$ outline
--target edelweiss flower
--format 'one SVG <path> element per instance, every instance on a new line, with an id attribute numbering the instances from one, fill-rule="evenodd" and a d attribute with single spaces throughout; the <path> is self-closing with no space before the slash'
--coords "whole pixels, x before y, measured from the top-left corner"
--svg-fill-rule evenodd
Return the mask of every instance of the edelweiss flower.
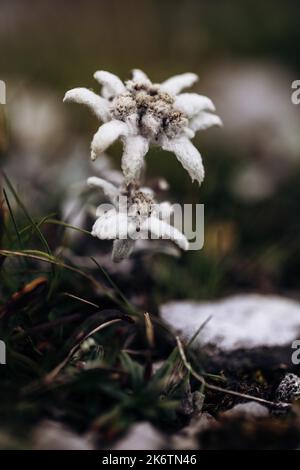
<path id="1" fill-rule="evenodd" d="M 182 250 L 188 250 L 188 242 L 186 238 L 179 230 L 167 223 L 172 213 L 172 207 L 170 203 L 166 202 L 159 204 L 155 203 L 152 190 L 148 188 L 144 188 L 138 189 L 129 187 L 123 190 L 100 178 L 92 177 L 87 180 L 90 186 L 101 188 L 108 200 L 112 203 L 112 207 L 108 209 L 102 205 L 97 208 L 96 215 L 98 217 L 92 229 L 92 235 L 103 240 L 114 240 L 112 258 L 116 263 L 128 257 L 132 250 L 134 244 L 137 239 L 145 239 L 149 237 L 156 239 L 160 238 L 169 239 L 176 243 Z"/>
<path id="2" fill-rule="evenodd" d="M 133 73 L 133 78 L 124 84 L 117 76 L 105 71 L 99 71 L 94 74 L 94 78 L 102 85 L 102 97 L 85 88 L 75 88 L 66 93 L 63 101 L 71 101 L 84 104 L 91 108 L 99 119 L 104 122 L 94 136 L 91 146 L 91 156 L 93 160 L 100 155 L 117 139 L 121 138 L 123 145 L 122 168 L 127 185 L 138 181 L 144 162 L 144 158 L 151 144 L 157 145 L 168 151 L 174 152 L 177 158 L 188 172 L 191 178 L 201 183 L 204 177 L 204 170 L 200 154 L 191 141 L 197 131 L 206 129 L 214 125 L 221 125 L 221 119 L 214 114 L 215 108 L 211 100 L 207 97 L 193 93 L 180 93 L 183 89 L 189 87 L 199 79 L 194 73 L 186 73 L 172 77 L 160 84 L 153 84 L 143 71 L 135 69 Z"/>

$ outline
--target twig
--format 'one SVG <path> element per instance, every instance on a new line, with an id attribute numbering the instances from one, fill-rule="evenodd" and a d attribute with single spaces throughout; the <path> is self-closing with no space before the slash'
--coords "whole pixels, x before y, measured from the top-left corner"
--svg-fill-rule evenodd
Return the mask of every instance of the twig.
<path id="1" fill-rule="evenodd" d="M 85 336 L 82 340 L 74 346 L 73 346 L 64 360 L 50 372 L 48 373 L 44 379 L 44 382 L 48 384 L 52 382 L 62 369 L 68 362 L 70 359 L 80 347 L 83 341 L 84 341 L 97 332 L 98 332 L 113 324 L 117 323 L 122 321 L 122 319 L 114 319 L 104 323 L 100 325 L 99 325 Z"/>
<path id="2" fill-rule="evenodd" d="M 292 405 L 283 402 L 277 403 L 257 397 L 230 390 L 225 389 L 221 387 L 210 384 L 207 383 L 205 379 L 194 370 L 192 366 L 188 361 L 185 354 L 182 343 L 181 344 L 180 337 L 176 336 L 177 345 L 181 359 L 183 363 L 186 368 L 194 378 L 200 382 L 205 388 L 219 392 L 258 402 L 267 405 L 274 407 L 284 408 L 288 408 Z"/>

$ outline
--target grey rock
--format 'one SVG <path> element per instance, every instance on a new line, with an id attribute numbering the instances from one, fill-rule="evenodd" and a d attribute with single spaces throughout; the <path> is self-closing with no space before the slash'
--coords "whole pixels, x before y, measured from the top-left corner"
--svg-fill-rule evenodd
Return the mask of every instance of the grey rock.
<path id="1" fill-rule="evenodd" d="M 199 415 L 192 418 L 189 424 L 185 427 L 178 433 L 173 436 L 171 440 L 171 448 L 178 450 L 197 450 L 200 446 L 198 437 L 199 437 L 201 433 L 205 431 L 214 425 L 216 421 L 209 413 L 204 412 Z"/>
<path id="2" fill-rule="evenodd" d="M 263 418 L 269 416 L 269 412 L 268 408 L 254 401 L 243 403 L 235 405 L 234 407 L 222 413 L 222 416 L 228 418 L 246 418 L 250 419 Z"/>
<path id="3" fill-rule="evenodd" d="M 161 433 L 153 426 L 147 422 L 142 422 L 132 426 L 132 427 L 125 436 L 116 443 L 112 448 L 114 450 L 158 450 L 166 448 L 166 437 Z"/>
<path id="4" fill-rule="evenodd" d="M 93 448 L 87 437 L 78 435 L 66 426 L 58 422 L 46 420 L 40 423 L 34 430 L 32 435 L 33 449 L 36 450 L 92 450 Z"/>

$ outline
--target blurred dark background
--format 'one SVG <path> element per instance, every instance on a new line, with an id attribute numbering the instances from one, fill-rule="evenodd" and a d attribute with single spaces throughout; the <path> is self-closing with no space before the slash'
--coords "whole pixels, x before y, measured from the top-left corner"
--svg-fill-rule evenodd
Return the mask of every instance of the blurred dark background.
<path id="1" fill-rule="evenodd" d="M 89 142 L 98 125 L 97 121 L 84 107 L 62 104 L 63 92 L 78 85 L 99 90 L 92 74 L 98 69 L 109 70 L 124 79 L 129 78 L 131 68 L 141 68 L 155 81 L 159 82 L 174 74 L 194 71 L 201 77 L 194 90 L 211 97 L 224 123 L 224 129 L 212 129 L 197 135 L 196 143 L 204 159 L 206 178 L 200 189 L 193 185 L 173 155 L 153 149 L 147 157 L 147 177 L 163 176 L 170 182 L 170 200 L 177 202 L 200 202 L 205 204 L 205 245 L 203 251 L 186 253 L 181 259 L 158 255 L 153 258 L 153 276 L 156 283 L 158 300 L 174 298 L 214 298 L 231 292 L 252 291 L 285 293 L 299 299 L 300 271 L 299 217 L 300 177 L 300 107 L 291 103 L 291 82 L 300 78 L 300 54 L 299 1 L 267 1 L 151 0 L 33 1 L 0 0 L 0 78 L 7 84 L 7 106 L 1 106 L 0 144 L 2 164 L 28 206 L 36 214 L 60 210 L 69 187 L 94 173 L 89 161 Z M 120 146 L 110 148 L 112 165 L 118 168 Z"/>

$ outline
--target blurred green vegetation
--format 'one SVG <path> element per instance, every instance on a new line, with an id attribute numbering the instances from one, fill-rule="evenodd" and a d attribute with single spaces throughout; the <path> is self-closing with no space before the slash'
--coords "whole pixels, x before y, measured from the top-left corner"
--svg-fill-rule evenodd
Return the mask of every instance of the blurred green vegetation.
<path id="1" fill-rule="evenodd" d="M 299 71 L 299 59 L 300 35 L 298 22 L 300 6 L 298 2 L 290 0 L 284 2 L 271 0 L 263 2 L 256 0 L 231 0 L 220 2 L 205 0 L 121 0 L 91 0 L 87 3 L 79 0 L 62 2 L 58 1 L 36 0 L 2 0 L 1 5 L 1 47 L 0 70 L 4 73 L 23 75 L 34 81 L 46 83 L 63 91 L 80 83 L 93 86 L 92 73 L 100 68 L 111 70 L 125 78 L 132 67 L 137 66 L 148 71 L 156 81 L 181 70 L 190 69 L 200 73 L 201 78 L 205 73 L 205 66 L 210 62 L 233 57 L 271 59 L 285 63 Z"/>
<path id="2" fill-rule="evenodd" d="M 1 46 L 0 69 L 8 82 L 8 100 L 13 99 L 10 95 L 10 81 L 14 81 L 14 90 L 21 89 L 25 83 L 57 92 L 57 100 L 68 89 L 77 86 L 98 87 L 91 76 L 98 68 L 110 70 L 126 79 L 133 67 L 143 68 L 157 82 L 173 74 L 188 70 L 200 74 L 199 90 L 204 93 L 208 88 L 206 73 L 217 64 L 254 60 L 258 63 L 275 63 L 287 68 L 296 78 L 300 68 L 300 31 L 298 23 L 300 4 L 295 1 L 238 1 L 214 2 L 206 0 L 137 0 L 117 1 L 92 0 L 87 3 L 82 1 L 5 1 L 1 2 L 0 34 Z M 204 159 L 206 178 L 200 189 L 193 185 L 172 154 L 153 149 L 147 157 L 147 171 L 149 176 L 164 176 L 170 183 L 171 199 L 176 202 L 200 202 L 205 204 L 206 241 L 204 249 L 198 253 L 188 253 L 179 260 L 157 258 L 155 262 L 158 298 L 183 297 L 204 298 L 217 296 L 243 288 L 267 291 L 289 290 L 293 295 L 297 295 L 299 271 L 297 260 L 299 255 L 295 235 L 299 227 L 296 204 L 299 184 L 299 162 L 292 175 L 276 192 L 262 201 L 246 202 L 233 194 L 231 186 L 234 175 L 252 158 L 251 149 L 222 139 L 222 130 L 216 129 L 198 136 L 196 142 Z M 67 111 L 69 120 L 63 142 L 59 148 L 61 163 L 75 134 L 84 137 L 88 159 L 88 143 L 98 124 L 88 111 L 76 106 L 70 106 Z M 113 160 L 118 167 L 120 146 L 112 147 Z M 15 142 L 12 132 L 7 158 L 12 158 Z M 218 89 L 222 89 L 222 76 L 218 76 L 216 81 Z M 224 238 L 225 249 L 218 247 L 219 237 Z"/>

